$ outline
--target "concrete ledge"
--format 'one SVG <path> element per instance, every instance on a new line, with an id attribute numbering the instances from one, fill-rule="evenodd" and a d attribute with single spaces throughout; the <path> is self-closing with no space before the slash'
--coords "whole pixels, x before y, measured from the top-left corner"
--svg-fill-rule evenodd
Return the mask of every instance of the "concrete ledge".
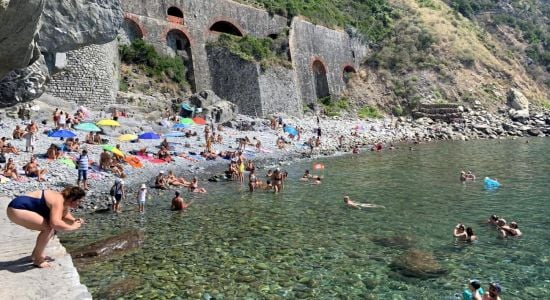
<path id="1" fill-rule="evenodd" d="M 0 197 L 0 279 L 2 286 L 0 290 L 0 299 L 7 300 L 18 299 L 93 299 L 85 286 L 80 283 L 79 276 L 70 256 L 55 236 L 49 243 L 45 253 L 55 259 L 51 268 L 41 269 L 33 267 L 31 262 L 30 255 L 34 246 L 38 232 L 29 230 L 10 222 L 6 215 L 6 209 L 11 199 Z"/>

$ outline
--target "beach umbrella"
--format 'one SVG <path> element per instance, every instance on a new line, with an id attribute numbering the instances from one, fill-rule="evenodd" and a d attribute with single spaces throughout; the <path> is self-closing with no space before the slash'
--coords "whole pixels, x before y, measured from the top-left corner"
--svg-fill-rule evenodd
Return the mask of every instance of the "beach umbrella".
<path id="1" fill-rule="evenodd" d="M 180 118 L 180 123 L 183 124 L 190 125 L 194 124 L 193 120 L 189 118 L 182 118 L 181 120 Z"/>
<path id="2" fill-rule="evenodd" d="M 81 123 L 77 125 L 74 128 L 78 130 L 92 132 L 98 132 L 102 130 L 94 124 L 92 123 Z"/>
<path id="3" fill-rule="evenodd" d="M 125 156 L 125 154 L 117 148 L 114 146 L 109 145 L 105 145 L 104 147 L 103 145 L 103 149 L 113 153 L 114 154 L 120 156 Z"/>
<path id="4" fill-rule="evenodd" d="M 170 132 L 166 134 L 164 134 L 164 137 L 182 137 L 186 135 L 182 132 L 176 131 L 172 131 L 174 132 Z"/>
<path id="5" fill-rule="evenodd" d="M 126 134 L 119 136 L 117 139 L 120 141 L 128 141 L 137 140 L 138 138 L 138 136 L 134 134 Z"/>
<path id="6" fill-rule="evenodd" d="M 71 131 L 67 130 L 57 130 L 48 134 L 48 137 L 68 138 L 74 137 L 77 135 Z"/>
<path id="7" fill-rule="evenodd" d="M 120 126 L 120 123 L 114 120 L 107 119 L 103 119 L 96 123 L 97 126 Z"/>
<path id="8" fill-rule="evenodd" d="M 160 136 L 157 134 L 153 132 L 147 132 L 142 134 L 138 135 L 139 139 L 160 139 Z"/>
<path id="9" fill-rule="evenodd" d="M 192 119 L 193 122 L 198 125 L 206 125 L 206 120 L 200 117 L 196 117 Z"/>
<path id="10" fill-rule="evenodd" d="M 298 131 L 293 127 L 289 126 L 285 126 L 284 131 L 285 132 L 290 134 L 294 136 L 297 136 L 298 135 Z"/>
<path id="11" fill-rule="evenodd" d="M 182 129 L 190 127 L 190 125 L 189 124 L 185 124 L 177 123 L 178 124 L 174 124 L 172 128 L 175 129 Z"/>

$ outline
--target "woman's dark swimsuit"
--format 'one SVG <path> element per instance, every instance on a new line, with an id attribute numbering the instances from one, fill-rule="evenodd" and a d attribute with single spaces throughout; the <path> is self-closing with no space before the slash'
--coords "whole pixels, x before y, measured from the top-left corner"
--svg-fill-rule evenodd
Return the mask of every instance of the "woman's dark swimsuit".
<path id="1" fill-rule="evenodd" d="M 37 213 L 46 219 L 49 219 L 50 215 L 50 208 L 47 206 L 44 194 L 44 190 L 42 190 L 41 198 L 36 198 L 28 196 L 22 195 L 24 196 L 19 196 L 15 198 L 9 203 L 8 207 L 16 209 L 22 209 L 30 211 Z"/>

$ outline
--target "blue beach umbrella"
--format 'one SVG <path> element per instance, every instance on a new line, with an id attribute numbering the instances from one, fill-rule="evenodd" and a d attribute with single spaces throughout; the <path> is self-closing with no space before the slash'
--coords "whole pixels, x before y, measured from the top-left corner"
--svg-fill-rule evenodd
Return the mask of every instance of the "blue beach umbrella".
<path id="1" fill-rule="evenodd" d="M 284 132 L 291 134 L 291 135 L 296 136 L 298 135 L 298 131 L 293 127 L 289 126 L 287 126 L 284 128 Z"/>
<path id="2" fill-rule="evenodd" d="M 78 130 L 93 132 L 100 132 L 101 130 L 99 127 L 92 123 L 81 123 L 77 125 L 74 128 Z"/>
<path id="3" fill-rule="evenodd" d="M 176 129 L 182 129 L 190 127 L 190 125 L 186 124 L 176 123 L 178 124 L 173 125 L 173 128 Z"/>
<path id="4" fill-rule="evenodd" d="M 48 134 L 48 137 L 68 138 L 74 137 L 77 135 L 71 131 L 67 130 L 57 130 Z"/>
<path id="5" fill-rule="evenodd" d="M 141 139 L 160 139 L 160 136 L 157 134 L 153 132 L 148 132 L 138 135 L 138 138 Z"/>
<path id="6" fill-rule="evenodd" d="M 175 131 L 174 132 L 170 132 L 166 134 L 163 135 L 166 137 L 183 137 L 185 134 L 183 132 Z"/>

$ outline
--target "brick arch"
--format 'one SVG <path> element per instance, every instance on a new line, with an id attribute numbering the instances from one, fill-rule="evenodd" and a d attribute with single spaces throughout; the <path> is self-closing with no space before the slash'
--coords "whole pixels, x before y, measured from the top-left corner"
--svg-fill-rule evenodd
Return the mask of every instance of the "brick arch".
<path id="1" fill-rule="evenodd" d="M 313 56 L 310 60 L 310 68 L 312 75 L 313 86 L 316 100 L 317 99 L 325 97 L 330 96 L 330 90 L 328 82 L 328 71 L 327 64 L 323 61 L 321 57 Z"/>
<path id="2" fill-rule="evenodd" d="M 139 18 L 139 16 L 129 13 L 125 12 L 124 15 L 124 21 L 127 21 L 132 23 L 137 26 L 141 33 L 143 39 L 145 40 L 148 35 L 148 32 L 144 26 L 141 22 Z"/>
<path id="3" fill-rule="evenodd" d="M 194 41 L 191 36 L 189 32 L 185 27 L 171 23 L 164 28 L 164 29 L 161 35 L 162 41 L 166 42 L 169 32 L 173 31 L 177 31 L 185 36 L 189 42 L 191 46 L 194 46 Z"/>
<path id="4" fill-rule="evenodd" d="M 324 70 L 325 74 L 328 74 L 328 68 L 326 63 L 321 57 L 317 56 L 313 56 L 310 58 L 309 65 L 309 69 L 313 70 L 315 62 L 320 62 Z"/>
<path id="5" fill-rule="evenodd" d="M 207 27 L 206 30 L 207 33 L 211 34 L 211 28 L 217 23 L 218 23 L 222 22 L 227 23 L 232 26 L 238 31 L 240 36 L 245 36 L 246 32 L 239 23 L 238 21 L 224 16 L 220 16 L 212 19 L 212 20 Z"/>
<path id="6" fill-rule="evenodd" d="M 345 63 L 347 64 L 343 64 L 341 68 L 341 77 L 342 79 L 346 84 L 349 80 L 349 73 L 357 73 L 357 71 L 353 64 L 349 63 Z"/>
<path id="7" fill-rule="evenodd" d="M 168 22 L 173 23 L 184 25 L 184 17 L 183 10 L 179 7 L 175 5 L 172 5 L 167 8 L 166 13 L 166 18 Z M 170 14 L 171 11 L 174 14 Z M 181 15 L 181 18 L 180 16 L 176 15 Z"/>

